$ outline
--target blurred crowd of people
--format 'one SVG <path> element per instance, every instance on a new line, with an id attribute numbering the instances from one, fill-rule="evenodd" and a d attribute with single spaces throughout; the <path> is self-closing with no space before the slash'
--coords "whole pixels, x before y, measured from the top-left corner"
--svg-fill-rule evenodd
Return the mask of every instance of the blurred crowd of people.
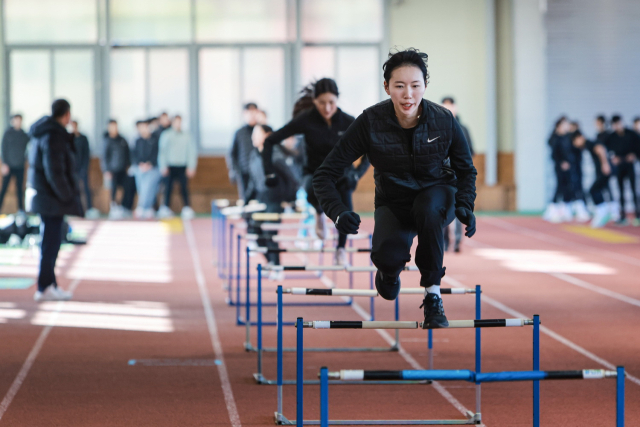
<path id="1" fill-rule="evenodd" d="M 104 134 L 100 163 L 103 175 L 103 184 L 110 194 L 109 219 L 120 219 L 134 217 L 139 219 L 166 218 L 175 215 L 170 206 L 174 182 L 179 182 L 183 204 L 181 216 L 187 220 L 195 216 L 190 204 L 188 180 L 195 175 L 198 157 L 197 145 L 191 134 L 183 129 L 181 115 L 176 115 L 171 118 L 165 111 L 158 116 L 136 122 L 137 138 L 129 143 L 119 132 L 117 120 L 110 119 Z M 15 179 L 18 213 L 24 213 L 24 179 L 28 144 L 33 135 L 33 129 L 28 133 L 23 130 L 22 115 L 16 114 L 11 117 L 10 127 L 4 132 L 0 153 L 1 157 L 2 189 L 0 193 L 0 210 L 11 179 Z M 89 181 L 91 151 L 87 136 L 80 132 L 78 121 L 71 120 L 68 131 L 73 135 L 75 174 L 83 195 L 87 218 L 97 218 L 101 214 L 93 205 L 93 196 Z M 137 203 L 134 210 L 136 193 Z"/>
<path id="2" fill-rule="evenodd" d="M 584 222 L 591 221 L 591 226 L 595 228 L 604 227 L 610 220 L 621 226 L 630 224 L 627 215 L 627 194 L 624 183 L 629 183 L 633 213 L 631 224 L 640 227 L 640 210 L 636 180 L 636 168 L 640 154 L 640 116 L 633 119 L 633 128 L 626 127 L 621 115 L 614 115 L 608 120 L 603 114 L 595 118 L 597 133 L 591 140 L 584 135 L 578 123 L 570 121 L 567 117 L 563 116 L 556 121 L 554 129 L 548 141 L 554 166 L 556 181 L 556 190 L 543 216 L 545 220 L 556 223 L 573 221 Z M 594 180 L 586 192 L 583 183 L 583 155 L 586 151 L 593 164 L 595 172 Z M 617 195 L 613 188 L 617 186 Z"/>

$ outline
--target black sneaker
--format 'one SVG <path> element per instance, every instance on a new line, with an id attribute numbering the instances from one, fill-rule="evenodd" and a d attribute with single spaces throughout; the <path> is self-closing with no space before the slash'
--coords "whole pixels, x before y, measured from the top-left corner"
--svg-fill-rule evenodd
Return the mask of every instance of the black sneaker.
<path id="1" fill-rule="evenodd" d="M 400 277 L 385 276 L 378 270 L 376 274 L 375 281 L 375 285 L 378 293 L 383 299 L 390 300 L 395 300 L 400 292 L 401 284 Z"/>
<path id="2" fill-rule="evenodd" d="M 449 323 L 445 315 L 445 314 L 441 297 L 436 294 L 429 293 L 424 299 L 420 308 L 424 308 L 424 321 L 422 327 L 424 329 L 428 329 L 445 328 L 449 326 Z"/>
<path id="3" fill-rule="evenodd" d="M 460 253 L 460 242 L 458 241 L 456 241 L 454 247 L 454 252 L 456 253 Z"/>

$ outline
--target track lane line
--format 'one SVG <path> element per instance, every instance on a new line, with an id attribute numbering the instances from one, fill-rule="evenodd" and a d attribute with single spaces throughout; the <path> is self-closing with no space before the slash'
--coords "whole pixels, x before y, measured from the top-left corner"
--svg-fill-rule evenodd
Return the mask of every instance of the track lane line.
<path id="1" fill-rule="evenodd" d="M 222 363 L 217 366 L 229 418 L 233 427 L 241 427 L 240 417 L 237 408 L 224 358 L 223 348 L 220 340 L 215 317 L 205 279 L 200 262 L 200 257 L 190 221 L 183 221 L 185 233 L 193 263 L 194 271 L 198 287 L 204 310 L 210 337 L 215 356 L 215 358 Z"/>
<path id="2" fill-rule="evenodd" d="M 540 325 L 540 331 L 548 336 L 572 349 L 595 362 L 611 370 L 615 370 L 617 366 L 589 351 L 575 343 L 555 332 L 543 325 Z M 527 316 L 508 306 L 488 296 L 487 297 L 483 291 L 482 300 L 495 308 L 515 317 L 527 318 Z M 442 280 L 454 286 L 464 287 L 465 285 L 459 281 L 449 276 L 445 276 Z M 640 386 L 640 378 L 634 376 L 627 372 L 626 377 L 628 380 Z"/>
<path id="3" fill-rule="evenodd" d="M 568 283 L 599 294 L 636 306 L 640 307 L 640 300 L 593 284 L 565 273 L 543 272 L 539 272 L 540 273 L 546 274 Z M 511 249 L 509 248 L 500 248 L 486 243 L 475 241 L 469 241 L 468 245 L 475 248 L 478 247 L 483 247 L 495 249 Z M 528 272 L 517 272 L 525 274 Z"/>
<path id="4" fill-rule="evenodd" d="M 65 303 L 63 300 L 56 303 L 56 307 L 50 319 L 50 323 L 44 327 L 21 368 L 5 396 L 0 404 L 0 421 L 6 412 L 13 399 L 14 399 L 21 387 L 43 346 L 48 336 L 53 328 L 62 309 Z M 76 279 L 70 284 L 69 291 L 74 292 L 80 283 L 82 279 Z"/>
<path id="5" fill-rule="evenodd" d="M 596 253 L 600 256 L 606 256 L 615 260 L 623 262 L 640 268 L 640 259 L 635 258 L 627 255 L 614 252 L 604 249 L 598 248 L 585 244 L 580 244 L 564 239 L 549 235 L 545 233 L 515 224 L 496 218 L 483 218 L 486 223 L 493 225 L 504 230 L 516 232 L 520 234 L 525 235 L 550 243 L 563 247 L 569 246 L 583 249 L 587 248 L 589 252 Z"/>

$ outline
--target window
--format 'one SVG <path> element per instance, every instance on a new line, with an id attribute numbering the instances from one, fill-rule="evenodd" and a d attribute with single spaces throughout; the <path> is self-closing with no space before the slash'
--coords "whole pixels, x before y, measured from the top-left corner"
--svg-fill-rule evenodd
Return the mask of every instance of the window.
<path id="1" fill-rule="evenodd" d="M 150 44 L 181 42 L 191 42 L 191 34 L 190 1 L 184 0 L 110 0 L 110 9 L 111 41 L 116 44 L 131 44 L 135 43 Z"/>
<path id="2" fill-rule="evenodd" d="M 302 39 L 306 42 L 380 42 L 383 37 L 383 0 L 352 0 L 348 1 L 340 0 L 302 0 Z"/>
<path id="3" fill-rule="evenodd" d="M 201 42 L 285 42 L 287 38 L 287 0 L 196 0 L 196 39 Z"/>
<path id="4" fill-rule="evenodd" d="M 97 5 L 96 0 L 4 0 L 5 13 L 4 20 L 7 43 L 42 44 L 65 43 L 95 43 L 97 39 Z"/>
<path id="5" fill-rule="evenodd" d="M 281 127 L 285 122 L 285 100 L 284 53 L 282 48 L 248 48 L 244 49 L 234 48 L 207 48 L 200 51 L 200 122 L 201 146 L 206 149 L 220 152 L 225 151 L 230 146 L 235 132 L 242 124 L 242 106 L 248 102 L 255 102 L 268 114 L 268 123 L 275 128 Z"/>
<path id="6" fill-rule="evenodd" d="M 131 143 L 137 136 L 135 125 L 136 121 L 145 119 L 165 111 L 171 115 L 180 114 L 183 119 L 183 129 L 189 130 L 189 102 L 188 53 L 185 48 L 175 49 L 165 49 L 161 48 L 139 49 L 122 48 L 111 52 L 111 117 L 118 121 L 121 134 Z"/>

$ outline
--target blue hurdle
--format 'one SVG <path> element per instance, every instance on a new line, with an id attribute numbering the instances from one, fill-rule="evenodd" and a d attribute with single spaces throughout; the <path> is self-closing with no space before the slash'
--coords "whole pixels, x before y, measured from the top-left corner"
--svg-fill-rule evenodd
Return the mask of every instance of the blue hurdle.
<path id="1" fill-rule="evenodd" d="M 302 411 L 303 403 L 303 393 L 305 381 L 303 377 L 304 359 L 303 330 L 307 328 L 326 329 L 344 328 L 385 329 L 416 329 L 420 327 L 420 322 L 393 321 L 383 322 L 358 321 L 338 322 L 325 321 L 305 322 L 299 317 L 296 323 L 297 334 L 296 357 L 296 389 L 297 411 L 295 424 L 301 426 L 305 424 L 319 424 L 319 420 L 304 420 Z M 481 352 L 480 329 L 486 327 L 502 327 L 533 326 L 533 355 L 539 359 L 539 327 L 539 316 L 534 314 L 533 319 L 481 319 L 481 289 L 479 284 L 476 288 L 476 319 L 469 321 L 450 321 L 450 328 L 475 328 L 475 358 L 476 374 L 481 373 Z M 377 420 L 335 422 L 335 424 L 411 424 L 418 425 L 441 424 L 481 424 L 481 382 L 476 380 L 476 395 L 475 412 L 468 411 L 466 420 Z M 278 409 L 275 415 L 276 424 L 292 425 L 295 423 L 285 417 L 283 413 L 282 390 L 283 381 L 282 374 L 282 362 L 278 359 Z"/>
<path id="2" fill-rule="evenodd" d="M 327 426 L 331 424 L 398 424 L 397 420 L 329 420 L 329 378 L 339 378 L 343 380 L 370 380 L 395 379 L 441 381 L 466 381 L 478 383 L 493 382 L 531 381 L 536 382 L 547 380 L 570 380 L 583 379 L 588 380 L 599 379 L 616 378 L 616 427 L 624 427 L 624 405 L 625 391 L 624 386 L 625 374 L 624 367 L 618 366 L 615 372 L 601 369 L 564 371 L 523 371 L 478 373 L 468 370 L 418 370 L 384 371 L 346 370 L 338 372 L 329 372 L 327 367 L 322 367 L 319 374 L 320 380 L 320 426 Z M 533 426 L 538 427 L 540 418 L 540 406 L 534 394 L 534 409 Z M 414 424 L 413 420 L 407 420 L 407 423 Z M 299 420 L 296 425 L 302 425 Z"/>

